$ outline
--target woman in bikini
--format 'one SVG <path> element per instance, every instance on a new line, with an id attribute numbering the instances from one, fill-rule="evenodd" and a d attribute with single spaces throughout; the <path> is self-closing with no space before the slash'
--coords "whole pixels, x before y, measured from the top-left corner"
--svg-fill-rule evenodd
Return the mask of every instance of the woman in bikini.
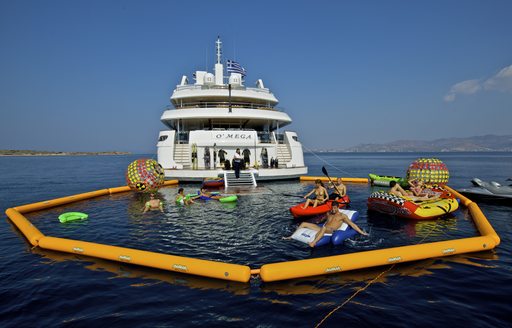
<path id="1" fill-rule="evenodd" d="M 328 193 L 321 180 L 317 179 L 315 182 L 315 188 L 310 192 L 306 195 L 305 194 L 304 198 L 307 199 L 302 209 L 303 209 L 307 208 L 312 202 L 314 208 L 321 204 L 325 203 L 325 202 L 329 197 Z M 316 196 L 315 199 L 309 199 L 308 197 L 313 194 L 314 192 Z"/>

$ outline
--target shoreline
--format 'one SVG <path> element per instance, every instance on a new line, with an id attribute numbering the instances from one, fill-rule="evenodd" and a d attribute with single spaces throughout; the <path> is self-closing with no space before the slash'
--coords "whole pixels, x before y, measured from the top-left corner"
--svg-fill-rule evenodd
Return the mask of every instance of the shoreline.
<path id="1" fill-rule="evenodd" d="M 131 152 L 48 152 L 26 151 L 14 151 L 10 150 L 8 151 L 4 151 L 0 150 L 0 157 L 19 157 L 42 156 L 116 156 L 131 155 Z"/>

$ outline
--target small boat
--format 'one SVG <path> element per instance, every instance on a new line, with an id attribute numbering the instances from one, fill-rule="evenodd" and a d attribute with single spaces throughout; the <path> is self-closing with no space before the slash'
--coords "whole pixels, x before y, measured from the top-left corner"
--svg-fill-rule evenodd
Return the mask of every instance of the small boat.
<path id="1" fill-rule="evenodd" d="M 223 187 L 224 185 L 224 179 L 222 178 L 205 178 L 203 181 L 202 186 L 208 188 L 216 188 Z"/>
<path id="2" fill-rule="evenodd" d="M 343 241 L 357 234 L 357 232 L 347 224 L 343 223 L 338 229 L 331 234 L 325 234 L 317 243 L 315 247 L 326 245 L 330 243 L 334 245 L 339 245 L 343 243 Z M 294 233 L 290 238 L 306 243 L 313 241 L 317 233 L 315 230 L 307 228 L 300 228 L 294 232 Z M 355 222 L 359 218 L 359 213 L 356 211 L 341 209 L 340 208 L 339 212 L 346 214 L 351 221 Z M 323 226 L 323 224 L 319 224 L 318 226 Z"/>
<path id="3" fill-rule="evenodd" d="M 469 196 L 482 201 L 499 202 L 509 203 L 512 204 L 512 186 L 504 186 L 495 181 L 487 182 L 480 180 L 482 179 L 475 178 L 470 181 L 473 183 L 474 187 L 470 188 L 462 189 L 457 190 L 465 195 Z"/>
<path id="4" fill-rule="evenodd" d="M 326 213 L 331 210 L 332 206 L 332 200 L 328 200 L 328 201 L 324 203 L 317 206 L 318 207 L 309 206 L 305 209 L 301 208 L 306 204 L 304 203 L 299 204 L 290 208 L 291 215 L 295 218 L 299 218 L 313 216 Z M 345 207 L 350 203 L 350 199 L 348 195 L 344 195 L 340 200 L 338 200 L 340 208 Z"/>
<path id="5" fill-rule="evenodd" d="M 369 176 L 370 184 L 373 186 L 378 186 L 389 187 L 391 181 L 395 181 L 404 187 L 408 185 L 407 180 L 401 177 L 393 176 L 384 176 L 370 173 Z"/>
<path id="6" fill-rule="evenodd" d="M 379 191 L 372 193 L 368 199 L 368 209 L 382 213 L 417 220 L 425 220 L 437 218 L 453 212 L 458 209 L 459 203 L 449 192 L 443 189 L 433 189 L 442 194 L 438 198 L 430 200 L 415 200 L 409 197 L 402 197 L 387 193 L 388 192 Z"/>
<path id="7" fill-rule="evenodd" d="M 88 218 L 88 214 L 83 213 L 79 212 L 67 212 L 62 214 L 58 216 L 58 218 L 61 223 L 64 223 L 72 221 L 86 219 Z"/>

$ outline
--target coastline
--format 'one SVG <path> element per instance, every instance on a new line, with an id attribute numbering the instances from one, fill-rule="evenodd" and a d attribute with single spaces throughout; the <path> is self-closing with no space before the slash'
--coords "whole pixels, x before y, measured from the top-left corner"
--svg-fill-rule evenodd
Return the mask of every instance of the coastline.
<path id="1" fill-rule="evenodd" d="M 121 152 L 117 151 L 109 152 L 62 152 L 42 151 L 20 150 L 0 150 L 0 156 L 8 157 L 12 157 L 17 156 L 17 157 L 28 156 L 117 156 L 130 155 L 132 152 Z"/>

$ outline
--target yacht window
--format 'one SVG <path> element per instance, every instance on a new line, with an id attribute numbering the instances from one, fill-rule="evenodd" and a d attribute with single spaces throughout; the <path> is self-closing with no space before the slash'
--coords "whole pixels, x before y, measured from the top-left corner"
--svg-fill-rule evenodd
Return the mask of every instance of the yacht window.
<path id="1" fill-rule="evenodd" d="M 158 141 L 164 141 L 169 137 L 166 135 L 162 135 L 164 136 L 160 136 Z"/>
<path id="2" fill-rule="evenodd" d="M 296 136 L 292 136 L 292 139 L 297 142 L 298 142 L 298 137 Z"/>

